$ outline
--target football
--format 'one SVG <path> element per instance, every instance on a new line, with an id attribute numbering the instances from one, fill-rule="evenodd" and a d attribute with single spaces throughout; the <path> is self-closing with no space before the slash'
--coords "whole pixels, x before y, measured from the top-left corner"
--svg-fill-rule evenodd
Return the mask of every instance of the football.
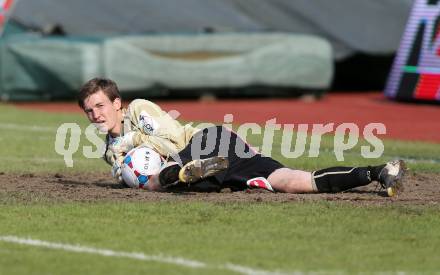
<path id="1" fill-rule="evenodd" d="M 164 162 L 164 159 L 157 152 L 150 148 L 146 147 L 137 147 L 128 152 L 124 158 L 123 163 L 121 169 L 122 174 L 122 178 L 125 184 L 133 188 L 145 188 L 148 184 L 149 179 L 151 175 L 158 174 Z"/>

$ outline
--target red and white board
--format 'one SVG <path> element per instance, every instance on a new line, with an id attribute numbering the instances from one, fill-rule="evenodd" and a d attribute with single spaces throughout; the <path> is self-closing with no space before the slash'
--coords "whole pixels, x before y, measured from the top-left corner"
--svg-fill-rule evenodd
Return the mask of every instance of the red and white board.
<path id="1" fill-rule="evenodd" d="M 10 14 L 15 1 L 16 0 L 0 0 L 0 37 L 2 33 Z"/>

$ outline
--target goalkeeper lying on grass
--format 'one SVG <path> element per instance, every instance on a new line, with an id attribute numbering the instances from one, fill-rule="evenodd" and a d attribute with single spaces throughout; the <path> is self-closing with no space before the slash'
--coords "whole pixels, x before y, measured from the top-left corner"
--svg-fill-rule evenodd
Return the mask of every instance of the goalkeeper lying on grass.
<path id="1" fill-rule="evenodd" d="M 95 78 L 83 85 L 78 96 L 78 102 L 90 121 L 100 130 L 108 133 L 106 139 L 106 150 L 104 158 L 112 167 L 114 177 L 121 182 L 121 169 L 126 153 L 139 146 L 147 146 L 165 158 L 172 161 L 167 163 L 158 174 L 152 175 L 145 186 L 146 189 L 155 191 L 164 190 L 178 186 L 198 186 L 204 190 L 218 190 L 226 187 L 236 191 L 251 187 L 259 187 L 278 192 L 299 193 L 328 192 L 340 192 L 377 181 L 386 189 L 389 196 L 394 196 L 403 189 L 402 180 L 406 169 L 403 161 L 399 160 L 376 166 L 358 167 L 333 167 L 311 172 L 304 171 L 286 167 L 277 161 L 253 151 L 251 147 L 232 131 L 222 126 L 217 126 L 200 129 L 188 125 L 182 125 L 165 112 L 157 105 L 147 100 L 137 99 L 131 102 L 126 110 L 122 108 L 121 97 L 117 86 L 111 79 Z"/>

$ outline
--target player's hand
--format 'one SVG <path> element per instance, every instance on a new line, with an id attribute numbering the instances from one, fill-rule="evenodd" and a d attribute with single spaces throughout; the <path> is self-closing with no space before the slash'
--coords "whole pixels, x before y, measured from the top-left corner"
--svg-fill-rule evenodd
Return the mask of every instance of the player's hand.
<path id="1" fill-rule="evenodd" d="M 112 177 L 116 179 L 118 183 L 122 184 L 123 182 L 121 168 L 120 164 L 116 161 L 112 167 Z"/>
<path id="2" fill-rule="evenodd" d="M 124 155 L 132 149 L 134 148 L 133 139 L 135 132 L 133 131 L 125 134 L 124 136 L 116 138 L 113 143 L 109 146 L 109 148 L 113 153 L 115 155 L 116 159 L 120 166 L 122 163 L 123 155 Z"/>

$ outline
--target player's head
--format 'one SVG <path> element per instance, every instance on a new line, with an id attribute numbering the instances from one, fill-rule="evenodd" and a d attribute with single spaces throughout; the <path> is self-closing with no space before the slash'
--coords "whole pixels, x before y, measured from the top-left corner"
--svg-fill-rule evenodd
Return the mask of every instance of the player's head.
<path id="1" fill-rule="evenodd" d="M 90 122 L 94 123 L 97 128 L 104 132 L 108 131 L 111 134 L 119 134 L 120 130 L 122 117 L 121 110 L 122 105 L 121 98 L 118 88 L 115 82 L 109 79 L 101 78 L 95 78 L 90 80 L 81 87 L 78 96 L 78 104 L 85 112 Z"/>
<path id="2" fill-rule="evenodd" d="M 101 91 L 106 95 L 111 102 L 117 99 L 121 100 L 121 96 L 118 88 L 116 84 L 113 80 L 104 78 L 93 78 L 84 84 L 80 89 L 78 96 L 78 103 L 81 108 L 84 109 L 84 104 L 86 99 L 92 95 Z"/>

